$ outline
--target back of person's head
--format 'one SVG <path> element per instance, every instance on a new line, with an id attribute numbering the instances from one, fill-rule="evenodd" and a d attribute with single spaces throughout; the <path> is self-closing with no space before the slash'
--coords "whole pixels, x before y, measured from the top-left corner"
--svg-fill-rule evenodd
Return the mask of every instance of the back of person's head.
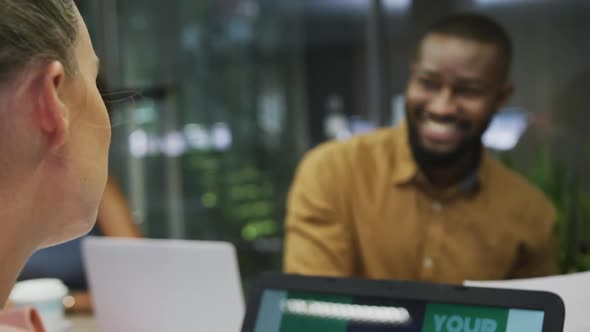
<path id="1" fill-rule="evenodd" d="M 513 53 L 513 48 L 511 40 L 507 32 L 500 24 L 488 17 L 479 14 L 467 13 L 461 13 L 445 17 L 438 21 L 428 28 L 423 38 L 427 38 L 429 35 L 436 34 L 451 36 L 467 40 L 489 44 L 493 44 L 497 49 L 504 76 L 504 78 L 507 78 L 511 65 Z"/>
<path id="2" fill-rule="evenodd" d="M 13 78 L 16 73 L 33 61 L 60 61 L 69 72 L 75 70 L 75 65 L 72 55 L 72 47 L 75 43 L 77 32 L 77 19 L 75 6 L 72 0 L 0 0 L 0 82 L 4 83 Z"/>
<path id="3" fill-rule="evenodd" d="M 94 223 L 99 202 L 106 183 L 110 126 L 107 112 L 96 84 L 99 63 L 83 20 L 73 0 L 0 0 L 0 220 L 3 211 L 12 210 L 11 215 L 21 215 L 19 227 L 28 227 L 19 233 L 31 233 L 44 246 L 61 242 L 88 231 Z M 19 191 L 19 196 L 10 194 Z M 27 210 L 35 212 L 25 214 Z"/>

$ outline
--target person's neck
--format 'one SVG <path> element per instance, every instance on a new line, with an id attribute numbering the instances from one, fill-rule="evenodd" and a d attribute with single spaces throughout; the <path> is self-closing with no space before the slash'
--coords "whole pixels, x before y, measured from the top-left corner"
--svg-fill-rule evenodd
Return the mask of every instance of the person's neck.
<path id="1" fill-rule="evenodd" d="M 20 243 L 15 241 L 11 241 L 11 239 L 3 236 L 0 239 L 0 311 L 8 299 L 8 297 L 14 285 L 23 266 L 34 251 L 35 249 L 27 248 Z"/>
<path id="2" fill-rule="evenodd" d="M 456 162 L 451 165 L 444 167 L 437 166 L 421 165 L 421 168 L 431 184 L 440 189 L 445 189 L 455 185 L 466 178 L 474 171 L 478 164 L 480 155 L 476 152 L 472 152 L 467 154 Z"/>
<path id="3" fill-rule="evenodd" d="M 0 186 L 0 291 L 0 311 L 5 304 L 22 268 L 28 259 L 37 248 L 36 240 L 31 235 L 31 230 L 27 229 L 25 225 L 32 225 L 29 219 L 33 214 L 33 207 L 24 205 L 31 205 L 30 200 L 23 200 L 22 197 L 27 197 L 25 192 L 27 189 L 22 186 L 18 188 L 12 187 L 10 191 L 7 187 Z"/>

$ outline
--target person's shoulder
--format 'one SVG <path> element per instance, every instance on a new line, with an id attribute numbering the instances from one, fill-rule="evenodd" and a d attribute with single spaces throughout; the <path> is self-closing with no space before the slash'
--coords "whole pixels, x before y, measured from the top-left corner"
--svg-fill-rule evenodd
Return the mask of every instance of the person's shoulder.
<path id="1" fill-rule="evenodd" d="M 326 142 L 317 146 L 305 155 L 299 167 L 299 171 L 321 174 L 334 178 L 347 178 L 352 177 L 365 179 L 362 181 L 368 181 L 367 177 L 374 178 L 377 173 L 382 174 L 386 169 L 390 163 L 390 156 L 395 153 L 396 146 L 395 143 L 399 134 L 399 128 L 383 128 L 365 134 L 357 135 L 347 139 Z"/>
<path id="2" fill-rule="evenodd" d="M 323 143 L 319 145 L 305 155 L 309 158 L 332 159 L 353 159 L 362 157 L 366 157 L 371 154 L 376 155 L 382 155 L 383 152 L 391 151 L 398 129 L 390 128 L 382 128 L 374 131 L 349 138 L 341 140 L 334 140 Z"/>
<path id="3" fill-rule="evenodd" d="M 511 169 L 495 158 L 489 157 L 488 161 L 494 174 L 493 183 L 498 194 L 505 198 L 505 201 L 511 201 L 522 210 L 528 213 L 532 211 L 539 214 L 555 214 L 555 208 L 549 199 L 542 190 L 528 180 L 522 175 Z"/>
<path id="4" fill-rule="evenodd" d="M 401 129 L 398 127 L 392 128 L 389 127 L 378 129 L 369 133 L 356 136 L 348 140 L 349 149 L 358 152 L 381 153 L 384 149 L 389 151 L 392 149 L 397 137 L 401 133 Z"/>

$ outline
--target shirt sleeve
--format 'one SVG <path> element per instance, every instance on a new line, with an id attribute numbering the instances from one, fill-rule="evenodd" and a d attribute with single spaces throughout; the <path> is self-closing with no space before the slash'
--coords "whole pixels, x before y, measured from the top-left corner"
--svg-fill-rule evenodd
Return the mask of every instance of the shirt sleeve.
<path id="1" fill-rule="evenodd" d="M 343 156 L 331 146 L 321 146 L 307 154 L 299 166 L 289 193 L 287 207 L 284 269 L 286 273 L 310 275 L 337 276 L 351 276 L 354 269 L 353 235 L 349 219 L 346 215 L 346 206 L 345 197 L 347 177 Z"/>
<path id="2" fill-rule="evenodd" d="M 520 256 L 510 278 L 528 278 L 545 276 L 557 274 L 556 249 L 555 229 L 556 213 L 554 208 L 551 203 L 545 199 L 534 203 L 531 207 L 531 225 L 530 232 L 536 234 L 532 239 L 530 243 L 524 245 L 520 253 Z"/>

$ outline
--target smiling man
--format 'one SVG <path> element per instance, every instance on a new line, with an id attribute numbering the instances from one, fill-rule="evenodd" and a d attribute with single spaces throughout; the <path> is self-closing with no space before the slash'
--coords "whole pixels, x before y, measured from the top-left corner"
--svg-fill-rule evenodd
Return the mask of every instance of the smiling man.
<path id="1" fill-rule="evenodd" d="M 446 18 L 431 27 L 421 41 L 411 68 L 411 75 L 406 91 L 406 121 L 395 128 L 381 130 L 345 141 L 326 143 L 307 154 L 299 167 L 289 195 L 286 227 L 285 272 L 302 274 L 414 280 L 455 283 L 470 279 L 501 279 L 547 275 L 556 272 L 553 234 L 555 210 L 542 193 L 484 151 L 480 140 L 493 115 L 510 99 L 513 89 L 508 81 L 512 52 L 510 38 L 498 24 L 486 17 L 470 14 L 461 14 Z"/>

